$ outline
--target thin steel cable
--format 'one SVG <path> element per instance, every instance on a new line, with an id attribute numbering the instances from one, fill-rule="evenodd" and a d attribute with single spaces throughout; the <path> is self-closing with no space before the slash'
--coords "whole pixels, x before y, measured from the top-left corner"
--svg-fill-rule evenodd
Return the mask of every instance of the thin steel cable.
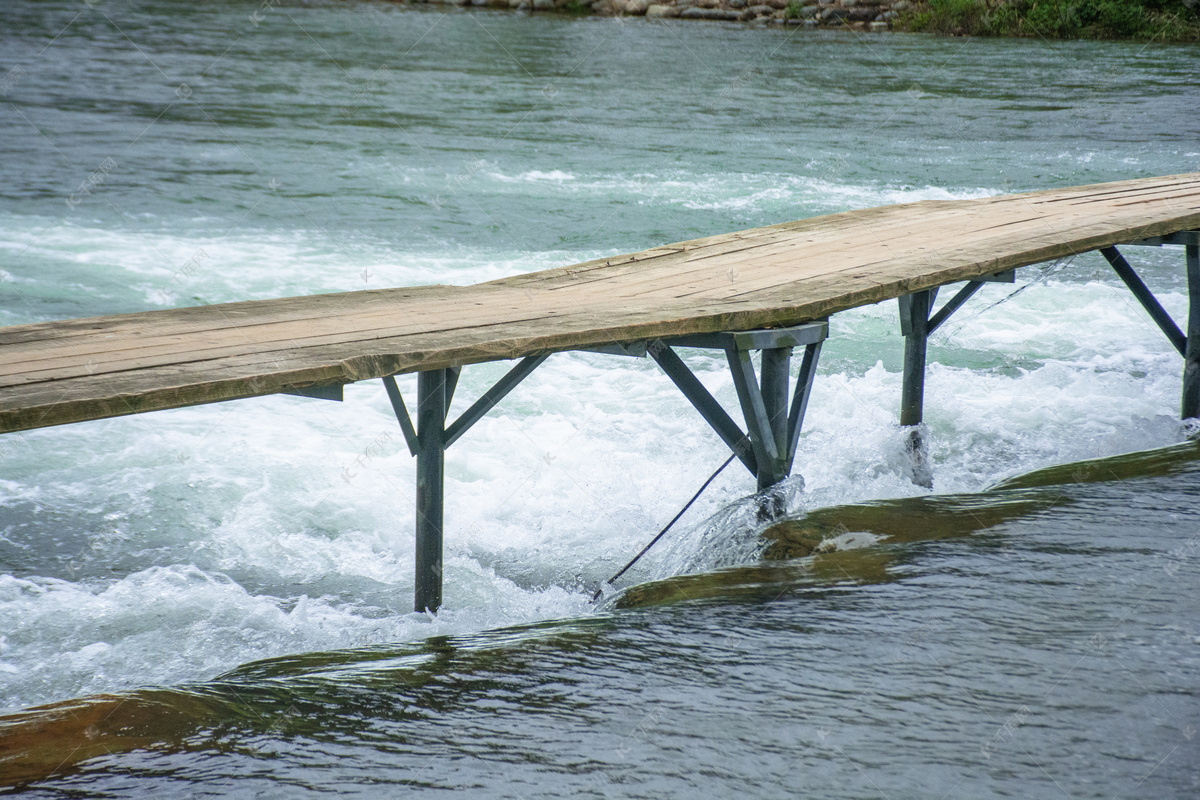
<path id="1" fill-rule="evenodd" d="M 641 551 L 620 570 L 601 585 L 594 594 L 591 602 L 596 602 L 601 596 L 606 586 L 610 586 L 627 571 L 659 541 L 682 516 L 717 477 L 735 458 L 737 454 L 733 454 L 710 476 L 693 496 L 671 520 Z"/>

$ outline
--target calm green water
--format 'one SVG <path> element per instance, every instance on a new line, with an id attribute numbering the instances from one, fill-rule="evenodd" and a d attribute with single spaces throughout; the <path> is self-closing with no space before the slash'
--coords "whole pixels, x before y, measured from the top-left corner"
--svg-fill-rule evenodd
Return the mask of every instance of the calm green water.
<path id="1" fill-rule="evenodd" d="M 588 605 L 591 590 L 651 537 L 725 457 L 720 444 L 652 364 L 577 353 L 554 357 L 447 455 L 446 609 L 435 618 L 410 614 L 413 469 L 380 386 L 348 386 L 344 405 L 277 397 L 10 435 L 0 442 L 0 709 L 8 712 L 107 693 L 59 712 L 0 720 L 0 775 L 40 797 L 391 795 L 448 789 L 480 797 L 1194 797 L 1200 785 L 1199 473 L 1183 459 L 1171 474 L 1046 487 L 1034 510 L 893 539 L 847 533 L 841 553 L 763 564 L 747 476 L 727 470 L 629 583 L 702 573 L 674 603 Z M 437 282 L 463 284 L 714 233 L 885 203 L 954 198 L 1200 170 L 1200 49 L 1137 44 L 962 40 L 750 29 L 736 25 L 538 16 L 359 3 L 11 2 L 0 7 L 0 324 L 256 298 Z M 1179 359 L 1094 254 L 1023 271 L 1017 285 L 989 285 L 932 341 L 926 405 L 937 492 L 974 492 L 1033 468 L 1178 443 Z M 894 303 L 835 317 L 790 488 L 792 512 L 914 494 L 896 421 L 901 345 Z M 1171 312 L 1183 315 L 1182 252 L 1171 248 L 1129 252 Z M 721 400 L 735 402 L 721 359 L 688 357 Z M 459 403 L 478 396 L 505 365 L 466 369 Z M 893 524 L 921 528 L 917 508 L 898 504 Z M 990 492 L 969 515 L 990 515 L 1009 495 Z"/>

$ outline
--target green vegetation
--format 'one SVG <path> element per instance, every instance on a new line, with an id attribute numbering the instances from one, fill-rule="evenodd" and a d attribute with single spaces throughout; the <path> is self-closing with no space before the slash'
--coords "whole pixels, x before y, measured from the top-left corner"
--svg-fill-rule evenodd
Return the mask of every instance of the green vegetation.
<path id="1" fill-rule="evenodd" d="M 785 12 L 785 19 L 799 19 L 802 15 L 801 11 L 802 7 L 801 0 L 789 0 Z"/>
<path id="2" fill-rule="evenodd" d="M 957 35 L 1045 37 L 1061 39 L 1072 38 L 1126 39 L 1187 42 L 1200 41 L 1200 3 L 1195 0 L 929 0 L 899 18 L 897 27 L 910 30 Z"/>

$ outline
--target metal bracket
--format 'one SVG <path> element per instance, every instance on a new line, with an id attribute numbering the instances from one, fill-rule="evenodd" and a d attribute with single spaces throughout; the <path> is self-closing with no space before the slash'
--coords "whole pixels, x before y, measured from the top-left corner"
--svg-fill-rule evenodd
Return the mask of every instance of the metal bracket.
<path id="1" fill-rule="evenodd" d="M 919 330 L 924 330 L 928 324 L 929 313 L 939 289 L 935 288 L 898 297 L 901 332 L 903 336 L 911 336 Z M 924 304 L 922 308 L 918 308 L 919 303 Z M 926 302 L 923 298 L 927 298 Z"/>
<path id="2" fill-rule="evenodd" d="M 647 350 L 648 342 L 644 341 L 636 341 L 638 342 L 618 343 L 606 345 L 601 345 L 580 349 L 585 352 L 591 352 L 612 355 L 619 355 L 640 358 L 647 356 Z"/>
<path id="3" fill-rule="evenodd" d="M 1138 246 L 1154 246 L 1173 245 L 1200 246 L 1200 231 L 1180 231 L 1180 232 L 1144 238 L 1128 242 L 1128 244 Z"/>
<path id="4" fill-rule="evenodd" d="M 445 414 L 448 415 L 454 393 L 462 370 L 461 366 L 447 368 L 444 392 L 445 392 Z"/>
<path id="5" fill-rule="evenodd" d="M 750 439 L 733 420 L 673 350 L 670 346 L 660 340 L 649 345 L 648 352 L 689 401 L 752 474 L 757 475 L 758 466 L 754 450 L 750 445 Z"/>
<path id="6" fill-rule="evenodd" d="M 932 292 L 929 302 L 930 312 L 925 324 L 925 335 L 931 334 L 947 320 L 986 283 L 1015 283 L 1016 269 L 1010 269 L 970 280 L 940 309 L 932 314 L 932 305 L 939 287 L 927 291 Z M 899 297 L 901 318 L 901 333 L 906 336 L 912 335 L 912 294 Z"/>
<path id="7" fill-rule="evenodd" d="M 327 385 L 300 387 L 296 387 L 279 393 L 284 394 L 341 402 L 343 401 L 343 384 L 331 384 Z"/>
<path id="8" fill-rule="evenodd" d="M 779 329 L 766 329 L 751 331 L 696 334 L 668 338 L 661 341 L 671 346 L 722 349 L 733 347 L 743 350 L 758 350 L 801 346 L 805 346 L 822 341 L 828 336 L 828 324 L 825 320 Z"/>
<path id="9" fill-rule="evenodd" d="M 929 317 L 926 324 L 926 333 L 931 334 L 939 327 L 987 282 L 983 280 L 974 280 L 969 282 L 963 287 L 940 309 Z"/>
<path id="10" fill-rule="evenodd" d="M 780 462 L 780 449 L 775 429 L 776 416 L 779 411 L 774 402 L 769 411 L 764 396 L 777 395 L 777 392 L 763 391 L 766 387 L 761 387 L 756 375 L 749 351 L 734 347 L 726 348 L 726 354 L 742 411 L 747 426 L 758 467 L 757 474 L 761 483 L 765 471 L 777 472 Z M 762 374 L 764 379 L 774 375 L 778 370 L 771 365 L 763 364 Z M 790 359 L 790 352 L 784 357 Z M 764 359 L 768 351 L 763 351 Z"/>

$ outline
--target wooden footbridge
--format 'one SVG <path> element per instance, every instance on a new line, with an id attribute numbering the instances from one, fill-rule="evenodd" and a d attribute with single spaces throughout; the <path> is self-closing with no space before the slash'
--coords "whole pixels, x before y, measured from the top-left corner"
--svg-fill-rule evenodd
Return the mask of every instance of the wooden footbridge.
<path id="1" fill-rule="evenodd" d="M 1182 417 L 1200 417 L 1200 172 L 967 201 L 921 202 L 842 213 L 684 242 L 466 287 L 427 286 L 256 301 L 14 326 L 0 329 L 0 433 L 278 393 L 340 400 L 346 383 L 382 378 L 410 450 L 417 457 L 416 610 L 437 609 L 441 603 L 444 451 L 553 352 L 584 350 L 653 358 L 765 489 L 789 475 L 830 314 L 898 297 L 906 344 L 900 424 L 916 427 L 921 421 L 926 338 L 986 281 L 1011 280 L 1016 268 L 1099 249 L 1184 358 Z M 1185 245 L 1190 305 L 1185 334 L 1163 310 L 1116 245 Z M 737 390 L 744 430 L 698 381 L 674 351 L 678 346 L 723 349 Z M 447 426 L 449 407 L 462 366 L 505 359 L 522 359 L 493 387 Z M 419 372 L 414 427 L 393 375 Z M 935 312 L 938 287 L 965 282 L 955 295 Z M 805 348 L 793 388 L 789 363 L 796 347 Z M 751 351 L 761 352 L 756 370 Z"/>

